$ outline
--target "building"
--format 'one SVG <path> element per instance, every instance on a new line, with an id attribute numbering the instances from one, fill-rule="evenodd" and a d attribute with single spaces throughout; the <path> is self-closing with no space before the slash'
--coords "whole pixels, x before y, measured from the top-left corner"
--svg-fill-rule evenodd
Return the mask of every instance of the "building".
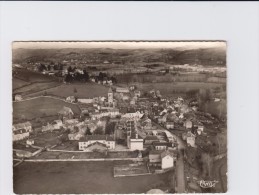
<path id="1" fill-rule="evenodd" d="M 162 151 L 157 150 L 153 150 L 149 152 L 149 165 L 153 166 L 160 167 L 163 169 L 167 169 L 175 167 L 174 166 L 174 162 L 176 159 L 177 158 L 176 155 L 168 150 Z"/>
<path id="2" fill-rule="evenodd" d="M 149 163 L 153 165 L 155 165 L 153 164 L 161 165 L 161 155 L 162 151 L 155 150 L 151 150 L 149 153 Z"/>
<path id="3" fill-rule="evenodd" d="M 78 101 L 79 103 L 88 104 L 94 103 L 94 100 L 89 98 L 79 98 Z"/>
<path id="4" fill-rule="evenodd" d="M 30 133 L 29 131 L 23 128 L 19 129 L 13 130 L 13 141 L 23 140 L 24 139 L 29 137 Z"/>
<path id="5" fill-rule="evenodd" d="M 131 151 L 138 150 L 143 150 L 143 138 L 139 136 L 135 131 L 133 134 L 132 132 L 130 136 L 128 136 L 128 147 Z"/>
<path id="6" fill-rule="evenodd" d="M 192 127 L 192 121 L 188 120 L 184 122 L 184 125 L 186 129 L 191 129 Z"/>
<path id="7" fill-rule="evenodd" d="M 166 122 L 166 128 L 169 129 L 174 129 L 174 122 Z"/>
<path id="8" fill-rule="evenodd" d="M 27 133 L 28 132 L 32 132 L 32 125 L 28 120 L 27 122 L 15 124 L 12 126 L 12 130 L 14 131 L 22 129 L 25 129 Z"/>
<path id="9" fill-rule="evenodd" d="M 129 93 L 129 89 L 127 88 L 123 88 L 117 87 L 116 90 L 117 93 Z"/>
<path id="10" fill-rule="evenodd" d="M 71 108 L 64 106 L 58 113 L 58 115 L 62 117 L 64 119 L 72 119 L 74 115 L 74 114 Z"/>
<path id="11" fill-rule="evenodd" d="M 111 88 L 111 86 L 108 91 L 108 102 L 109 106 L 113 106 L 114 100 L 113 96 L 113 92 Z"/>
<path id="12" fill-rule="evenodd" d="M 186 139 L 187 145 L 192 146 L 190 147 L 195 147 L 195 135 L 192 133 L 190 132 L 192 131 L 188 131 L 186 135 Z"/>
<path id="13" fill-rule="evenodd" d="M 106 149 L 111 150 L 115 149 L 115 142 L 114 137 L 106 135 L 88 135 L 86 136 L 78 142 L 79 146 L 79 150 L 88 151 L 93 151 L 95 149 L 100 149 L 105 147 Z M 97 147 L 94 147 L 95 146 Z"/>
<path id="14" fill-rule="evenodd" d="M 166 142 L 153 142 L 153 147 L 154 145 L 155 150 L 166 150 L 168 147 L 168 143 Z"/>
<path id="15" fill-rule="evenodd" d="M 139 90 L 135 90 L 134 93 L 135 97 L 140 97 L 141 96 L 141 92 Z"/>
<path id="16" fill-rule="evenodd" d="M 15 97 L 15 101 L 21 101 L 22 100 L 22 96 L 20 94 L 16 94 Z"/>
<path id="17" fill-rule="evenodd" d="M 26 139 L 26 144 L 29 145 L 34 145 L 34 140 L 32 139 L 28 139 L 27 141 Z"/>
<path id="18" fill-rule="evenodd" d="M 74 96 L 68 96 L 66 99 L 67 102 L 74 103 L 76 100 Z"/>
<path id="19" fill-rule="evenodd" d="M 167 150 L 161 153 L 161 167 L 162 169 L 166 169 L 173 168 L 174 166 L 174 161 L 175 159 L 172 153 Z"/>
<path id="20" fill-rule="evenodd" d="M 63 124 L 62 120 L 55 120 L 50 124 L 53 126 L 53 129 L 56 129 L 54 130 L 59 129 L 64 126 L 63 125 Z"/>
<path id="21" fill-rule="evenodd" d="M 148 144 L 147 145 L 154 143 L 152 142 L 159 142 L 159 138 L 158 140 L 157 136 L 147 136 L 144 140 L 144 144 Z"/>

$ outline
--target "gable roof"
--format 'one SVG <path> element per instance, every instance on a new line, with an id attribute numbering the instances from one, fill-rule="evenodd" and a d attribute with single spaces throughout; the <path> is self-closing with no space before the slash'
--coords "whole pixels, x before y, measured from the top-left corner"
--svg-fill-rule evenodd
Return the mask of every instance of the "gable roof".
<path id="1" fill-rule="evenodd" d="M 161 158 L 163 158 L 169 155 L 169 156 L 173 157 L 173 153 L 169 152 L 171 151 L 166 150 L 161 153 Z"/>

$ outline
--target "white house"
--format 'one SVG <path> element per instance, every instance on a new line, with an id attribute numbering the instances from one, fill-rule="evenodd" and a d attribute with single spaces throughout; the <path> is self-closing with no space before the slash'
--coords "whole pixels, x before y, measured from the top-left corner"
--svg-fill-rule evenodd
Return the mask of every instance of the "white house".
<path id="1" fill-rule="evenodd" d="M 166 122 L 166 128 L 169 129 L 174 129 L 174 122 Z"/>
<path id="2" fill-rule="evenodd" d="M 17 129 L 13 131 L 13 141 L 23 140 L 24 139 L 29 137 L 30 133 L 28 130 L 24 129 L 20 128 L 22 129 Z"/>
<path id="3" fill-rule="evenodd" d="M 198 125 L 197 133 L 200 135 L 204 130 L 204 126 L 202 125 Z"/>
<path id="4" fill-rule="evenodd" d="M 161 153 L 161 167 L 162 169 L 166 169 L 174 167 L 174 157 L 172 153 L 171 153 L 167 150 Z"/>
<path id="5" fill-rule="evenodd" d="M 94 102 L 94 100 L 89 98 L 79 98 L 78 101 L 79 103 L 90 104 Z"/>
<path id="6" fill-rule="evenodd" d="M 74 103 L 75 101 L 75 97 L 73 96 L 68 96 L 66 99 L 67 102 Z"/>
<path id="7" fill-rule="evenodd" d="M 101 146 L 100 145 L 107 148 L 107 149 L 111 150 L 115 149 L 115 141 L 113 137 L 112 136 L 104 135 L 89 135 L 84 137 L 86 138 L 84 139 L 83 139 L 78 142 L 79 144 L 79 150 L 87 151 L 91 151 L 95 148 L 91 146 Z M 96 144 L 97 142 L 97 145 Z"/>
<path id="8" fill-rule="evenodd" d="M 188 131 L 186 135 L 186 139 L 187 145 L 190 145 L 191 147 L 195 147 L 195 136 L 192 132 L 191 134 L 191 131 Z"/>
<path id="9" fill-rule="evenodd" d="M 28 139 L 26 142 L 27 145 L 33 145 L 34 144 L 34 140 L 32 139 Z"/>
<path id="10" fill-rule="evenodd" d="M 187 129 L 191 129 L 192 127 L 192 121 L 188 120 L 184 122 L 184 127 Z"/>
<path id="11" fill-rule="evenodd" d="M 123 115 L 122 114 L 122 118 L 130 119 L 139 120 L 141 118 L 143 118 L 141 117 L 145 114 L 139 112 L 138 110 L 137 112 L 131 113 L 127 113 Z"/>
<path id="12" fill-rule="evenodd" d="M 15 96 L 15 101 L 21 101 L 22 100 L 22 96 L 18 94 L 16 95 Z"/>
<path id="13" fill-rule="evenodd" d="M 20 129 L 24 129 L 28 132 L 32 132 L 32 124 L 29 122 L 26 122 L 22 123 L 15 124 L 12 126 L 12 130 L 15 131 Z"/>
<path id="14" fill-rule="evenodd" d="M 129 89 L 127 88 L 125 88 L 117 87 L 116 90 L 117 93 L 129 93 Z"/>
<path id="15" fill-rule="evenodd" d="M 63 125 L 62 120 L 54 120 L 51 124 L 53 127 L 53 129 L 60 129 Z"/>
<path id="16" fill-rule="evenodd" d="M 138 150 L 143 150 L 143 138 L 141 137 L 136 133 L 132 133 L 131 136 L 128 137 L 128 147 L 131 151 Z"/>

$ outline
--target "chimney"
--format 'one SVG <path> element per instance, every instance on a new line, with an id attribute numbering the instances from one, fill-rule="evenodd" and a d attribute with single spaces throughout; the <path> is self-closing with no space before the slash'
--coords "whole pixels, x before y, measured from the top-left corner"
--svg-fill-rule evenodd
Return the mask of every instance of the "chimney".
<path id="1" fill-rule="evenodd" d="M 138 139 L 138 134 L 136 132 L 136 139 Z"/>

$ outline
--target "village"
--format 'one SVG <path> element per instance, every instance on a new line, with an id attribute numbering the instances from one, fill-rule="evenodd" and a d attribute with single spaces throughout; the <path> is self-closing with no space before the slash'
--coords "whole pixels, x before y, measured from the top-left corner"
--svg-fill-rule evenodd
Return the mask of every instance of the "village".
<path id="1" fill-rule="evenodd" d="M 66 97 L 63 101 L 79 105 L 81 112 L 79 115 L 74 113 L 71 108 L 64 106 L 61 110 L 56 113 L 57 119 L 42 126 L 34 129 L 29 121 L 13 125 L 13 135 L 14 167 L 25 161 L 76 161 L 129 160 L 133 162 L 114 166 L 114 177 L 139 176 L 153 174 L 163 174 L 173 171 L 171 184 L 166 186 L 160 187 L 169 192 L 202 192 L 201 186 L 199 186 L 199 181 L 203 179 L 209 179 L 212 175 L 212 165 L 207 166 L 212 159 L 223 153 L 224 149 L 218 150 L 219 146 L 217 136 L 225 127 L 220 120 L 210 114 L 199 111 L 198 104 L 195 100 L 188 101 L 181 97 L 174 98 L 170 97 L 163 97 L 158 90 L 150 90 L 146 95 L 134 85 L 127 87 L 118 87 L 111 82 L 99 83 L 106 86 L 107 90 L 107 96 L 78 98 L 71 96 Z M 195 154 L 199 151 L 212 152 L 213 156 L 206 156 L 206 158 L 201 155 L 200 165 L 192 166 L 197 164 Z M 17 95 L 14 101 L 22 101 L 22 97 Z M 192 169 L 185 174 L 187 169 Z"/>

